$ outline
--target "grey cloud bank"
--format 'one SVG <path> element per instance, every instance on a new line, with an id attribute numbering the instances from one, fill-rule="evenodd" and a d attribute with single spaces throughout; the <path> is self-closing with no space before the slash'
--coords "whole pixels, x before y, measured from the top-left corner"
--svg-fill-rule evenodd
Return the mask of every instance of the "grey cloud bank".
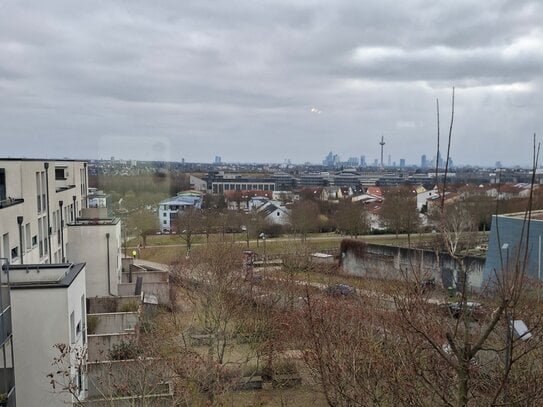
<path id="1" fill-rule="evenodd" d="M 443 132 L 450 112 L 450 89 L 453 84 L 458 88 L 452 155 L 456 163 L 490 164 L 497 160 L 507 164 L 528 164 L 532 133 L 542 133 L 543 81 L 543 5 L 538 1 L 334 1 L 248 1 L 206 2 L 200 1 L 116 2 L 30 1 L 0 3 L 0 156 L 23 156 L 93 158 L 116 156 L 122 158 L 209 161 L 217 154 L 227 161 L 318 161 L 331 148 L 343 157 L 365 155 L 369 161 L 378 156 L 380 134 L 385 135 L 387 155 L 416 164 L 423 153 L 432 156 L 435 150 L 435 100 L 440 97 Z"/>

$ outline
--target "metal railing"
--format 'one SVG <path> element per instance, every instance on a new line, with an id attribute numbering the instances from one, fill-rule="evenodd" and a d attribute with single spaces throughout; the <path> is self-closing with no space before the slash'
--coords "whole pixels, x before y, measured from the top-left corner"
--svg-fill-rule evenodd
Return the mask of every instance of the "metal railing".
<path id="1" fill-rule="evenodd" d="M 2 200 L 0 200 L 0 209 L 22 203 L 24 202 L 24 199 L 20 198 L 13 198 L 9 197 L 9 198 Z"/>

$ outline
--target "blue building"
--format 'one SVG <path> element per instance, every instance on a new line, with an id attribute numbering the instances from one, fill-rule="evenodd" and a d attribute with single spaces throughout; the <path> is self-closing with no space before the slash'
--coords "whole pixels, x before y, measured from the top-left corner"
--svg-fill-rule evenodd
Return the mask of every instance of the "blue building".
<path id="1" fill-rule="evenodd" d="M 532 211 L 530 222 L 524 222 L 525 212 L 503 215 L 493 216 L 483 277 L 485 282 L 494 279 L 503 270 L 507 270 L 507 264 L 514 265 L 519 258 L 520 264 L 526 266 L 525 272 L 527 276 L 535 278 L 541 278 L 542 247 L 543 229 L 543 211 Z"/>

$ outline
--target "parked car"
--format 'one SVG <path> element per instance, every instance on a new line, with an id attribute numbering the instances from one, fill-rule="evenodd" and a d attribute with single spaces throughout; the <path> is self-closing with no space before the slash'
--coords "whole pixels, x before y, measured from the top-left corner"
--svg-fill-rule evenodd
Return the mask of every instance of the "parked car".
<path id="1" fill-rule="evenodd" d="M 345 297 L 354 295 L 356 293 L 356 289 L 353 287 L 349 285 L 345 284 L 336 284 L 332 285 L 329 285 L 326 289 L 325 291 L 328 295 Z"/>
<path id="2" fill-rule="evenodd" d="M 483 313 L 483 309 L 481 304 L 477 302 L 472 301 L 468 301 L 465 303 L 466 307 L 466 311 L 469 316 L 475 319 L 477 319 L 481 317 Z M 446 303 L 449 312 L 452 317 L 457 319 L 462 316 L 462 302 L 458 302 Z"/>

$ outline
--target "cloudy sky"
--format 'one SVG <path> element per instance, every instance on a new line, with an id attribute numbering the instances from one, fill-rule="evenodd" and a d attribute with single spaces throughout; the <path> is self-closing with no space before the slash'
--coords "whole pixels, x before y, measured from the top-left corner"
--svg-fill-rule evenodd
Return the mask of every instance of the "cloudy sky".
<path id="1" fill-rule="evenodd" d="M 421 0 L 346 0 L 324 1 L 279 0 L 213 1 L 194 0 L 146 1 L 0 0 L 0 156 L 161 159 L 211 162 L 216 154 L 229 162 L 280 162 L 288 158 L 295 162 L 319 162 L 330 149 L 344 158 L 365 155 L 369 162 L 379 155 L 379 138 L 385 135 L 385 156 L 418 164 L 421 154 L 435 155 L 436 97 L 441 103 L 442 134 L 447 132 L 452 84 L 456 86 L 456 108 L 451 155 L 456 163 L 491 164 L 498 160 L 507 165 L 529 163 L 532 133 L 543 134 L 543 2 L 516 0 L 455 1 Z"/>

